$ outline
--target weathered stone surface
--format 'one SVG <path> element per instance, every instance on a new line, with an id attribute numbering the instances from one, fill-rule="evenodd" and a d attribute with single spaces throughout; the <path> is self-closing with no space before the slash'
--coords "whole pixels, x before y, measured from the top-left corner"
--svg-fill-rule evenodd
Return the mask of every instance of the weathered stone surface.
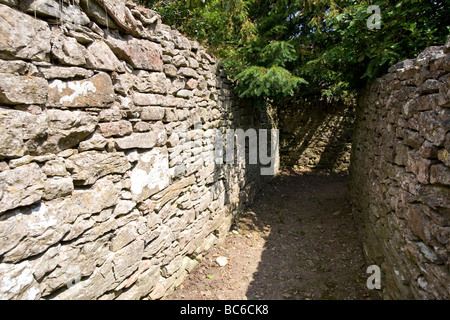
<path id="1" fill-rule="evenodd" d="M 449 185 L 450 187 L 450 170 L 447 166 L 441 165 L 434 165 L 431 167 L 430 178 L 430 182 L 433 184 L 438 184 Z"/>
<path id="2" fill-rule="evenodd" d="M 97 3 L 103 7 L 112 18 L 116 24 L 129 33 L 134 33 L 137 27 L 137 22 L 134 18 L 131 12 L 125 5 L 126 1 L 124 0 L 96 0 Z"/>
<path id="3" fill-rule="evenodd" d="M 63 20 L 66 23 L 79 26 L 86 25 L 90 22 L 89 19 L 79 6 L 73 5 L 66 6 L 59 3 L 55 0 L 48 0 L 44 1 L 36 0 L 20 0 L 20 8 L 26 12 L 32 14 L 41 15 L 46 17 L 50 17 Z"/>
<path id="4" fill-rule="evenodd" d="M 213 59 L 202 54 L 203 48 L 162 24 L 156 13 L 127 0 L 48 0 L 0 0 L 10 6 L 10 15 L 0 6 L 0 37 L 0 105 L 0 167 L 0 250 L 0 299 L 125 299 L 160 298 L 178 286 L 198 262 L 184 256 L 193 253 L 200 255 L 218 241 L 212 233 L 223 234 L 228 225 L 222 217 L 239 202 L 239 186 L 231 188 L 229 184 L 239 180 L 242 186 L 255 186 L 260 184 L 256 168 L 216 168 L 222 173 L 212 176 L 211 167 L 204 168 L 205 159 L 212 156 L 211 134 L 200 130 L 188 134 L 195 121 L 205 122 L 205 128 L 212 129 L 257 122 L 266 115 L 247 111 L 232 100 L 231 85 L 224 72 L 216 72 Z M 229 194 L 225 195 L 224 174 L 229 173 L 226 177 Z M 184 141 L 192 136 L 198 137 L 197 141 Z"/>
<path id="5" fill-rule="evenodd" d="M 38 77 L 24 76 L 17 76 L 9 74 L 0 73 L 0 103 L 5 104 L 41 104 L 45 103 L 47 97 L 48 85 L 46 80 Z"/>
<path id="6" fill-rule="evenodd" d="M 38 20 L 28 15 L 13 9 L 0 3 L 0 58 L 11 59 L 21 58 L 25 59 L 42 61 L 49 60 L 49 55 L 51 48 L 50 40 L 51 38 L 51 32 L 47 24 L 43 21 Z"/>
<path id="7" fill-rule="evenodd" d="M 43 198 L 46 200 L 50 200 L 70 195 L 74 189 L 73 180 L 69 177 L 57 177 L 53 178 L 45 179 L 44 186 L 44 193 Z"/>
<path id="8" fill-rule="evenodd" d="M 75 38 L 68 37 L 64 36 L 60 29 L 56 29 L 53 31 L 52 44 L 52 54 L 61 64 L 68 65 L 80 66 L 86 64 L 86 58 L 87 52 L 85 47 L 77 42 Z"/>
<path id="9" fill-rule="evenodd" d="M 89 137 L 85 140 L 79 143 L 79 150 L 80 152 L 92 150 L 103 150 L 107 144 L 108 141 L 100 134 L 98 133 L 94 133 L 93 135 Z"/>
<path id="10" fill-rule="evenodd" d="M 43 180 L 45 177 L 37 164 L 33 163 L 32 164 L 21 166 L 15 169 L 8 171 L 0 172 L 0 213 L 22 206 L 30 205 L 40 200 L 44 192 Z"/>
<path id="11" fill-rule="evenodd" d="M 86 67 L 94 69 L 98 69 L 102 70 L 124 72 L 125 69 L 120 61 L 114 54 L 105 42 L 101 41 L 95 41 L 87 47 Z"/>
<path id="12" fill-rule="evenodd" d="M 164 149 L 156 148 L 152 150 L 144 153 L 139 156 L 139 160 L 136 166 L 131 173 L 131 191 L 133 195 L 133 200 L 138 201 L 142 201 L 148 198 L 152 195 L 166 188 L 169 184 L 169 177 L 168 173 L 169 169 L 168 152 Z"/>
<path id="13" fill-rule="evenodd" d="M 140 92 L 146 93 L 150 93 L 165 94 L 167 91 L 167 79 L 164 73 L 157 73 L 153 72 L 151 73 L 143 70 L 139 70 L 134 72 L 135 77 L 134 87 Z"/>
<path id="14" fill-rule="evenodd" d="M 163 119 L 165 114 L 165 109 L 161 107 L 144 107 L 142 110 L 141 115 L 141 119 L 144 120 L 158 121 Z"/>
<path id="15" fill-rule="evenodd" d="M 41 153 L 51 152 L 55 153 L 78 145 L 81 141 L 92 133 L 95 129 L 98 121 L 95 117 L 91 116 L 86 113 L 77 111 L 47 110 L 47 117 L 48 125 L 47 134 L 47 138 L 41 146 L 38 145 L 32 152 L 40 154 Z"/>
<path id="16" fill-rule="evenodd" d="M 51 67 L 41 67 L 39 70 L 43 75 L 45 79 L 54 79 L 58 78 L 58 79 L 81 78 L 88 78 L 94 75 L 93 71 L 77 67 L 50 66 Z"/>
<path id="17" fill-rule="evenodd" d="M 134 148 L 141 149 L 148 149 L 152 148 L 156 146 L 157 140 L 157 134 L 154 132 L 147 133 L 138 133 L 128 137 L 121 138 L 115 139 L 116 146 L 119 150 L 136 149 Z"/>
<path id="18" fill-rule="evenodd" d="M 136 223 L 131 223 L 119 229 L 116 233 L 114 237 L 111 242 L 110 249 L 110 251 L 115 252 L 119 251 L 121 249 L 136 239 L 139 235 Z"/>
<path id="19" fill-rule="evenodd" d="M 68 175 L 68 171 L 67 171 L 65 163 L 64 163 L 63 159 L 60 158 L 58 159 L 48 161 L 42 166 L 42 170 L 48 177 L 59 176 L 64 177 Z"/>
<path id="20" fill-rule="evenodd" d="M 72 173 L 72 178 L 76 183 L 84 185 L 91 185 L 100 178 L 106 175 L 116 173 L 124 173 L 132 167 L 123 153 L 102 153 L 94 151 L 88 151 L 69 157 L 65 162 L 68 170 Z"/>
<path id="21" fill-rule="evenodd" d="M 115 20 L 111 19 L 102 7 L 96 1 L 84 0 L 80 0 L 80 5 L 85 13 L 89 16 L 90 19 L 102 26 L 104 26 L 110 29 L 117 29 L 120 27 L 113 21 Z"/>
<path id="22" fill-rule="evenodd" d="M 199 77 L 198 73 L 194 70 L 190 68 L 183 68 L 185 67 L 181 68 L 180 69 L 178 72 L 179 75 L 184 76 L 190 78 L 199 78 Z"/>
<path id="23" fill-rule="evenodd" d="M 106 107 L 114 102 L 114 93 L 112 83 L 110 77 L 105 73 L 99 73 L 93 77 L 85 80 L 64 82 L 60 80 L 55 80 L 49 83 L 48 101 L 46 105 L 54 107 Z"/>
<path id="24" fill-rule="evenodd" d="M 392 283 L 383 288 L 383 295 L 389 298 L 448 299 L 450 291 L 438 283 L 449 283 L 450 275 L 435 270 L 447 270 L 449 263 L 446 247 L 448 233 L 442 226 L 447 226 L 450 207 L 449 169 L 450 161 L 447 143 L 450 126 L 449 114 L 445 108 L 448 73 L 445 62 L 447 58 L 442 51 L 442 47 L 429 47 L 407 66 L 389 68 L 391 73 L 374 82 L 360 97 L 355 132 L 349 183 L 355 218 L 361 233 L 366 258 L 381 264 L 383 270 L 394 270 L 395 275 L 403 277 L 401 281 Z"/>
<path id="25" fill-rule="evenodd" d="M 0 73 L 6 73 L 22 75 L 28 75 L 35 76 L 39 73 L 38 72 L 37 68 L 32 63 L 28 63 L 24 61 L 20 60 L 0 60 Z"/>
<path id="26" fill-rule="evenodd" d="M 133 130 L 132 131 L 132 126 L 130 122 L 125 120 L 121 120 L 116 122 L 102 123 L 99 124 L 99 130 L 101 134 L 105 137 L 120 136 L 125 136 L 131 134 Z"/>
<path id="27" fill-rule="evenodd" d="M 133 101 L 136 105 L 141 106 L 160 106 L 165 104 L 166 99 L 164 96 L 155 94 L 151 94 L 135 92 L 132 96 L 133 97 Z"/>
<path id="28" fill-rule="evenodd" d="M 164 66 L 164 73 L 168 76 L 172 78 L 176 77 L 177 75 L 177 69 L 174 65 L 166 64 Z"/>
<path id="29" fill-rule="evenodd" d="M 138 39 L 128 36 L 122 38 L 119 36 L 111 33 L 107 33 L 106 42 L 117 56 L 131 64 L 134 68 L 155 71 L 163 71 L 162 50 L 159 44 L 144 39 Z"/>
<path id="30" fill-rule="evenodd" d="M 38 283 L 33 276 L 33 273 L 31 265 L 29 261 L 25 261 L 18 264 L 0 264 L 0 300 L 32 300 L 39 299 L 41 295 Z"/>
<path id="31" fill-rule="evenodd" d="M 8 109 L 0 109 L 0 137 L 2 142 L 0 145 L 0 157 L 20 157 L 29 153 L 33 143 L 35 141 L 43 138 L 46 132 L 47 124 L 45 115 L 33 115 L 27 112 Z M 28 126 L 29 123 L 33 123 L 33 126 Z"/>

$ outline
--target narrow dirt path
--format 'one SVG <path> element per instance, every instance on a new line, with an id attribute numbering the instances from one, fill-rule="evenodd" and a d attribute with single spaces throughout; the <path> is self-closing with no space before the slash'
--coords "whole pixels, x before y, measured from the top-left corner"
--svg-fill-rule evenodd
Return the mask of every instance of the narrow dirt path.
<path id="1" fill-rule="evenodd" d="M 245 211 L 234 226 L 223 245 L 213 248 L 185 282 L 167 299 L 178 300 L 222 300 L 271 299 L 275 300 L 290 299 L 380 299 L 379 293 L 366 288 L 366 266 L 347 199 L 346 175 L 330 173 L 292 172 L 284 172 L 273 180 L 262 192 L 250 208 Z M 217 257 L 226 257 L 229 263 L 222 268 L 216 261 Z"/>

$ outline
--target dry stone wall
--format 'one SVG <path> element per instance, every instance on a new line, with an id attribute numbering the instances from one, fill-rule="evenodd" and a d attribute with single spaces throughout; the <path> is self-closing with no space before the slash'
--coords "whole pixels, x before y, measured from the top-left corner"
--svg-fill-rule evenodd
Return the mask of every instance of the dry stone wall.
<path id="1" fill-rule="evenodd" d="M 232 84 L 218 64 L 200 45 L 162 24 L 158 15 L 127 0 L 27 0 L 0 0 L 0 299 L 158 299 L 170 293 L 201 260 L 203 253 L 224 238 L 235 214 L 249 202 L 268 177 L 261 176 L 259 165 L 215 163 L 213 146 L 218 133 L 230 128 L 272 128 L 272 121 L 266 111 L 252 108 L 251 104 L 236 100 L 232 92 Z"/>
<path id="2" fill-rule="evenodd" d="M 381 284 L 385 298 L 402 299 L 450 299 L 450 291 L 450 112 L 450 37 L 445 46 L 428 48 L 415 59 L 403 61 L 390 68 L 387 74 L 370 85 L 361 96 L 359 102 L 350 171 L 350 191 L 365 253 L 369 263 L 380 266 L 382 273 Z"/>
<path id="3" fill-rule="evenodd" d="M 354 105 L 328 99 L 304 99 L 298 100 L 280 108 L 278 115 L 278 126 L 280 130 L 280 166 L 288 168 L 329 170 L 337 172 L 347 171 L 350 163 L 351 145 L 353 131 L 354 111 Z"/>

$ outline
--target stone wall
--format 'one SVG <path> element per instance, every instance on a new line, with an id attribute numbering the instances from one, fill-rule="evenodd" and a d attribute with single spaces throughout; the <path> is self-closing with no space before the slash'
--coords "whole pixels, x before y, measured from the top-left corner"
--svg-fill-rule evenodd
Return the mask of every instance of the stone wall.
<path id="1" fill-rule="evenodd" d="M 281 107 L 278 113 L 278 124 L 280 131 L 280 162 L 281 166 L 287 168 L 308 169 L 331 170 L 336 172 L 347 171 L 350 164 L 351 142 L 353 132 L 354 110 L 354 106 L 340 101 L 328 101 L 325 99 L 305 99 L 297 100 L 285 106 Z"/>
<path id="2" fill-rule="evenodd" d="M 27 0 L 0 0 L 0 299 L 158 299 L 170 293 L 201 260 L 202 254 L 225 237 L 233 218 L 252 198 L 264 182 L 259 165 L 221 164 L 213 161 L 216 133 L 231 128 L 271 128 L 272 122 L 266 112 L 234 98 L 231 83 L 216 61 L 197 42 L 191 41 L 163 24 L 155 13 L 126 0 Z"/>
<path id="3" fill-rule="evenodd" d="M 350 171 L 350 191 L 354 208 L 354 216 L 359 226 L 365 254 L 369 263 L 380 266 L 382 273 L 381 284 L 385 298 L 400 299 L 450 299 L 450 160 L 449 156 L 450 148 L 450 45 L 448 40 L 444 47 L 429 47 L 415 59 L 403 61 L 390 68 L 388 73 L 366 88 L 359 100 Z"/>

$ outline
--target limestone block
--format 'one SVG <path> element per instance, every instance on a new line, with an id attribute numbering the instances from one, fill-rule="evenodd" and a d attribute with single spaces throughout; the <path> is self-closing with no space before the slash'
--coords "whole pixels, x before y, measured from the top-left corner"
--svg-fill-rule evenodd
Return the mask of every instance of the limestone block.
<path id="1" fill-rule="evenodd" d="M 0 109 L 0 139 L 2 142 L 0 145 L 0 157 L 20 157 L 29 153 L 34 142 L 44 137 L 47 127 L 47 120 L 45 115 L 33 115 L 27 112 L 8 109 Z"/>
<path id="2" fill-rule="evenodd" d="M 165 109 L 161 107 L 144 107 L 142 110 L 141 115 L 141 119 L 144 120 L 158 121 L 163 119 L 165 114 Z"/>
<path id="3" fill-rule="evenodd" d="M 115 252 L 116 252 L 123 248 L 130 243 L 136 239 L 139 235 L 137 229 L 136 223 L 132 222 L 123 227 L 116 231 L 116 232 L 114 236 L 111 241 L 110 247 L 110 251 Z"/>
<path id="4" fill-rule="evenodd" d="M 189 68 L 182 67 L 184 68 L 180 68 L 178 72 L 178 75 L 190 78 L 199 78 L 199 76 L 197 72 L 193 69 Z"/>
<path id="5" fill-rule="evenodd" d="M 124 136 L 128 135 L 132 133 L 132 126 L 130 122 L 125 120 L 121 120 L 116 122 L 100 123 L 99 126 L 99 130 L 103 137 Z"/>
<path id="6" fill-rule="evenodd" d="M 87 53 L 86 49 L 83 45 L 79 44 L 75 38 L 68 37 L 64 35 L 60 29 L 54 29 L 52 39 L 52 54 L 56 60 L 62 64 L 66 65 L 83 66 L 86 62 L 86 57 Z"/>
<path id="7" fill-rule="evenodd" d="M 22 166 L 12 170 L 6 171 L 0 173 L 0 214 L 6 211 L 22 206 L 30 205 L 40 200 L 43 195 L 44 188 L 43 181 L 45 177 L 36 162 L 31 164 Z"/>
<path id="8" fill-rule="evenodd" d="M 129 35 L 128 35 L 123 38 L 116 34 L 106 32 L 106 43 L 110 46 L 112 50 L 119 58 L 124 60 L 131 64 L 134 68 L 155 71 L 162 71 L 163 69 L 162 50 L 160 45 L 145 39 L 136 39 Z"/>
<path id="9" fill-rule="evenodd" d="M 138 163 L 137 164 L 132 171 L 130 176 L 131 180 L 131 191 L 133 196 L 133 200 L 140 202 L 148 198 L 154 194 L 166 188 L 169 184 L 169 163 L 167 150 L 163 148 L 156 148 L 140 154 Z"/>
<path id="10" fill-rule="evenodd" d="M 57 19 L 61 19 L 64 23 L 69 24 L 80 26 L 87 25 L 90 21 L 86 14 L 82 11 L 80 7 L 76 5 L 61 6 L 59 2 L 55 0 L 48 0 L 44 1 L 36 0 L 20 0 L 20 8 L 24 11 L 31 14 L 42 15 L 46 17 L 51 17 Z"/>
<path id="11" fill-rule="evenodd" d="M 135 92 L 132 96 L 134 104 L 138 106 L 162 106 L 165 102 L 167 97 L 160 95 Z"/>
<path id="12" fill-rule="evenodd" d="M 5 104 L 44 104 L 47 98 L 48 85 L 46 80 L 38 77 L 24 76 L 18 76 L 10 74 L 0 73 L 0 103 Z"/>
<path id="13" fill-rule="evenodd" d="M 110 77 L 105 73 L 100 73 L 88 79 L 77 81 L 70 81 L 64 82 L 60 80 L 55 80 L 49 83 L 48 100 L 47 105 L 54 107 L 106 107 L 113 103 L 115 95 Z"/>
<path id="14" fill-rule="evenodd" d="M 0 3 L 0 58 L 13 59 L 17 58 L 22 59 L 42 61 L 49 61 L 49 56 L 51 48 L 50 40 L 51 38 L 51 31 L 47 24 L 43 21 L 36 19 L 28 15 L 13 9 Z"/>
<path id="15" fill-rule="evenodd" d="M 57 153 L 63 150 L 68 149 L 77 145 L 85 138 L 91 134 L 95 129 L 98 121 L 95 117 L 91 116 L 84 112 L 77 111 L 47 110 L 47 117 L 48 126 L 47 133 L 47 138 L 41 146 L 37 145 L 33 151 L 37 153 L 44 153 L 46 152 Z"/>
<path id="16" fill-rule="evenodd" d="M 164 73 L 153 72 L 151 73 L 147 71 L 143 70 L 139 70 L 132 73 L 136 76 L 134 86 L 139 92 L 148 93 L 166 94 L 167 90 L 167 79 Z"/>
<path id="17" fill-rule="evenodd" d="M 85 0 L 80 0 L 80 6 L 90 19 L 102 26 L 104 26 L 110 29 L 118 29 L 119 27 L 115 22 L 108 14 L 102 6 L 95 1 Z"/>
<path id="18" fill-rule="evenodd" d="M 45 163 L 41 168 L 44 173 L 48 176 L 63 176 L 63 177 L 68 175 L 65 164 L 63 160 L 64 159 L 58 158 L 60 159 L 51 160 Z"/>
<path id="19" fill-rule="evenodd" d="M 96 132 L 85 140 L 79 143 L 79 150 L 80 152 L 92 150 L 104 150 L 108 141 L 100 134 Z"/>
<path id="20" fill-rule="evenodd" d="M 45 79 L 52 79 L 59 78 L 57 79 L 82 78 L 89 78 L 94 75 L 94 71 L 84 69 L 79 67 L 73 67 L 53 66 L 43 67 L 39 68 L 39 70 L 43 75 Z"/>
<path id="21" fill-rule="evenodd" d="M 73 180 L 69 177 L 56 177 L 54 178 L 49 178 L 44 181 L 44 193 L 43 198 L 46 200 L 51 200 L 57 198 L 66 196 L 71 194 L 74 189 Z"/>
<path id="22" fill-rule="evenodd" d="M 39 283 L 35 280 L 30 262 L 28 261 L 24 261 L 18 264 L 0 264 L 0 299 L 3 300 L 35 300 L 40 298 L 41 294 L 39 287 Z"/>
<path id="23" fill-rule="evenodd" d="M 103 153 L 95 151 L 87 151 L 72 156 L 67 159 L 66 162 L 67 169 L 72 173 L 72 178 L 77 184 L 88 185 L 94 184 L 98 179 L 106 175 L 116 173 L 124 173 L 132 167 L 123 153 Z"/>
<path id="24" fill-rule="evenodd" d="M 95 41 L 87 47 L 86 66 L 87 68 L 103 70 L 109 71 L 113 71 L 124 72 L 125 69 L 121 61 L 117 58 L 109 47 L 105 42 L 101 41 Z"/>
<path id="25" fill-rule="evenodd" d="M 37 67 L 32 64 L 21 60 L 0 60 L 0 73 L 6 73 L 22 75 L 27 75 L 36 76 L 38 73 Z"/>

